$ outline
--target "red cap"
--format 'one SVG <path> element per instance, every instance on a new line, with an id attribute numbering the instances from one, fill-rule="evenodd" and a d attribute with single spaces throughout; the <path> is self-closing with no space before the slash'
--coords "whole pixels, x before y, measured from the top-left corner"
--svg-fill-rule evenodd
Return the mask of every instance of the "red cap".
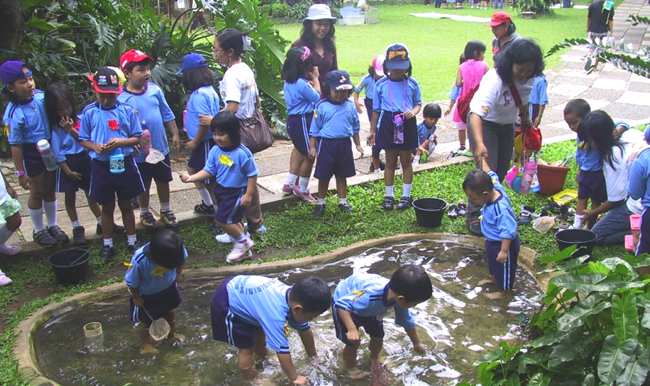
<path id="1" fill-rule="evenodd" d="M 501 25 L 505 23 L 512 23 L 512 19 L 508 13 L 501 11 L 499 11 L 494 13 L 491 17 L 490 24 L 491 27 L 495 27 Z"/>
<path id="2" fill-rule="evenodd" d="M 131 49 L 121 54 L 119 61 L 120 68 L 124 71 L 126 66 L 131 63 L 139 63 L 147 60 L 151 60 L 151 57 L 142 51 L 135 49 Z"/>

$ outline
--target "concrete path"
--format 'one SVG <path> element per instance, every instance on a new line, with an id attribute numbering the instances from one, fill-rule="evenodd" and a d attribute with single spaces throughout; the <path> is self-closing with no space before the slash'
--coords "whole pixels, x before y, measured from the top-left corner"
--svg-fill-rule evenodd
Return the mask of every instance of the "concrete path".
<path id="1" fill-rule="evenodd" d="M 575 136 L 564 123 L 562 111 L 566 102 L 573 98 L 583 98 L 589 101 L 593 109 L 604 109 L 616 119 L 624 120 L 634 125 L 650 122 L 650 79 L 643 78 L 618 69 L 611 65 L 606 65 L 593 74 L 586 74 L 584 70 L 584 57 L 587 51 L 585 47 L 576 47 L 564 54 L 558 66 L 547 71 L 550 103 L 546 110 L 542 124 L 544 143 L 548 143 L 571 139 Z M 281 189 L 288 171 L 288 161 L 292 146 L 288 140 L 277 140 L 272 147 L 255 155 L 261 173 L 258 182 L 263 205 L 283 200 Z M 644 26 L 633 27 L 624 21 L 630 13 L 650 15 L 650 7 L 642 0 L 627 0 L 616 9 L 614 36 L 619 39 L 623 36 L 626 43 L 632 43 L 636 47 L 650 45 L 650 35 Z M 194 217 L 193 208 L 200 199 L 194 188 L 181 182 L 177 173 L 185 169 L 186 155 L 178 155 L 173 162 L 174 174 L 171 198 L 172 207 L 181 222 Z M 450 157 L 450 152 L 458 148 L 457 133 L 447 120 L 441 120 L 437 134 L 440 142 L 433 161 L 419 166 L 415 170 L 426 170 L 446 164 L 466 161 L 466 157 Z M 27 192 L 21 190 L 15 180 L 11 161 L 3 161 L 0 166 L 18 193 L 22 205 L 23 223 L 19 232 L 9 242 L 21 244 L 26 252 L 39 248 L 32 240 L 32 226 L 26 210 Z M 357 175 L 349 180 L 350 185 L 381 179 L 382 175 L 378 173 L 368 174 L 370 150 L 366 147 L 364 157 L 356 160 Z M 78 194 L 78 207 L 82 224 L 86 227 L 87 236 L 93 236 L 96 222 L 89 210 L 82 194 Z M 63 197 L 59 195 L 59 223 L 66 232 L 71 233 L 71 226 L 63 207 Z M 365 113 L 361 115 L 363 143 L 368 132 L 369 125 Z M 158 199 L 154 188 L 152 192 L 151 206 L 156 217 L 159 209 Z M 312 180 L 311 190 L 316 191 L 316 181 Z M 119 210 L 115 212 L 119 223 Z M 136 210 L 136 219 L 140 216 Z M 446 105 L 447 101 L 439 102 Z"/>

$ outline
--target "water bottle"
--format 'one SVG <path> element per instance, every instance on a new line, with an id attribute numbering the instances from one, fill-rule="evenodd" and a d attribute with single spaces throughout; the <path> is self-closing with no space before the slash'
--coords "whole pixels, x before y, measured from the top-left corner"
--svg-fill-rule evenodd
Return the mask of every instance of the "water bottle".
<path id="1" fill-rule="evenodd" d="M 116 148 L 112 153 L 109 159 L 109 166 L 111 174 L 120 174 L 125 172 L 125 156 L 121 148 Z"/>
<path id="2" fill-rule="evenodd" d="M 524 171 L 521 185 L 521 189 L 520 189 L 522 193 L 528 193 L 533 181 L 535 175 L 537 170 L 537 164 L 534 158 L 532 156 L 526 163 L 524 167 Z"/>
<path id="3" fill-rule="evenodd" d="M 57 170 L 58 166 L 56 160 L 49 143 L 47 139 L 42 139 L 37 142 L 37 149 L 41 156 L 43 162 L 45 166 L 48 171 L 53 171 Z"/>
<path id="4" fill-rule="evenodd" d="M 145 128 L 144 123 L 143 121 L 143 132 L 141 140 L 142 152 L 145 156 L 149 153 L 151 146 L 151 134 L 149 130 Z"/>

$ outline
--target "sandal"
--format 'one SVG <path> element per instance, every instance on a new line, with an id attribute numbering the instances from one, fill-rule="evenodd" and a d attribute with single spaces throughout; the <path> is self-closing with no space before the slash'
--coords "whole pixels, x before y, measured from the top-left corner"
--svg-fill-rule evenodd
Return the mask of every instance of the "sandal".
<path id="1" fill-rule="evenodd" d="M 449 209 L 447 212 L 447 216 L 452 219 L 455 219 L 459 217 L 457 205 L 451 204 L 453 205 L 450 205 Z"/>
<path id="2" fill-rule="evenodd" d="M 466 208 L 467 210 L 465 203 L 461 202 L 457 204 L 457 212 L 458 216 L 462 216 L 461 217 L 466 215 Z"/>

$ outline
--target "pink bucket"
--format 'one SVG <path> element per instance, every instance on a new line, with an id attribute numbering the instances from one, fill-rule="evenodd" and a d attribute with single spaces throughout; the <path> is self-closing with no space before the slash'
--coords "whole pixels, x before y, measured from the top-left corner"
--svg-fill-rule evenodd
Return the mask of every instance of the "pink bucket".
<path id="1" fill-rule="evenodd" d="M 635 214 L 633 214 L 629 216 L 630 222 L 630 227 L 632 231 L 639 231 L 641 226 L 641 215 Z"/>
<path id="2" fill-rule="evenodd" d="M 635 250 L 634 239 L 633 235 L 625 235 L 624 241 L 625 249 L 629 252 L 634 252 Z"/>

